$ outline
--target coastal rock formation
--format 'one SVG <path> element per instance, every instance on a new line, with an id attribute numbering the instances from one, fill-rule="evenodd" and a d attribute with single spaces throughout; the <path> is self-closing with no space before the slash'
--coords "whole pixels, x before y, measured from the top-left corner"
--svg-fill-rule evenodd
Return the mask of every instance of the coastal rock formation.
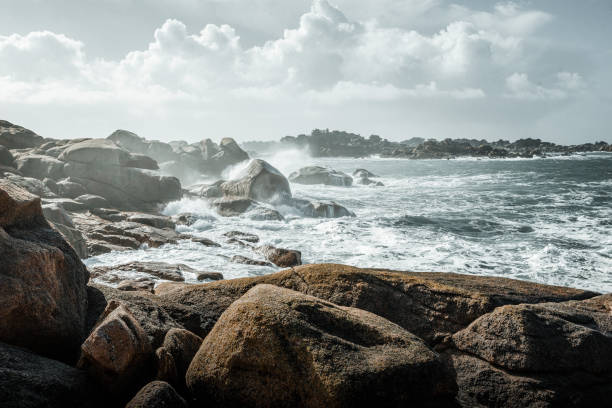
<path id="1" fill-rule="evenodd" d="M 5 120 L 0 120 L 0 145 L 10 149 L 20 149 L 33 148 L 42 144 L 43 142 L 43 138 L 32 131 L 11 123 Z"/>
<path id="2" fill-rule="evenodd" d="M 223 275 L 219 273 L 199 271 L 184 264 L 171 264 L 163 262 L 134 262 L 113 266 L 96 267 L 92 269 L 92 277 L 99 277 L 103 279 L 105 275 L 120 271 L 136 272 L 149 275 L 154 278 L 158 279 L 179 282 L 185 281 L 184 273 L 195 275 L 203 280 L 206 279 L 216 280 L 223 279 Z"/>
<path id="3" fill-rule="evenodd" d="M 89 278 L 88 272 L 73 249 L 58 232 L 52 229 L 43 216 L 40 198 L 32 195 L 4 179 L 0 179 L 0 263 L 0 341 L 25 347 L 44 355 L 68 361 L 75 359 L 79 345 L 85 335 L 85 320 L 87 308 L 86 284 Z"/>
<path id="4" fill-rule="evenodd" d="M 454 386 L 450 373 L 446 371 L 438 355 L 429 349 L 420 339 L 385 319 L 359 309 L 341 307 L 307 295 L 270 285 L 258 285 L 248 292 L 225 311 L 194 357 L 186 376 L 187 385 L 201 406 L 216 404 L 229 407 L 252 406 L 352 407 L 367 404 L 437 406 L 452 405 Z"/>
<path id="5" fill-rule="evenodd" d="M 353 181 L 352 177 L 346 174 L 329 168 L 318 166 L 311 166 L 302 168 L 297 171 L 290 174 L 288 179 L 292 182 L 302 184 L 320 184 L 336 186 L 351 186 Z"/>
<path id="6" fill-rule="evenodd" d="M 162 381 L 153 381 L 142 388 L 126 406 L 126 408 L 187 408 L 188 406 L 186 402 L 174 389 L 170 384 Z"/>
<path id="7" fill-rule="evenodd" d="M 226 168 L 249 159 L 249 155 L 238 145 L 234 139 L 230 138 L 223 138 L 217 146 L 211 139 L 206 139 L 201 142 L 200 147 L 203 160 L 200 165 L 202 173 L 211 174 L 219 174 Z"/>
<path id="8" fill-rule="evenodd" d="M 95 407 L 105 407 L 104 399 L 85 372 L 55 360 L 45 358 L 15 346 L 8 345 L 0 342 L 0 404 L 4 408 L 72 407 L 78 408 Z"/>
<path id="9" fill-rule="evenodd" d="M 236 179 L 228 181 L 220 185 L 221 190 L 225 196 L 231 196 L 247 198 L 263 202 L 270 202 L 281 201 L 292 196 L 289 183 L 285 177 L 275 168 L 268 163 L 259 159 L 255 159 L 250 162 L 249 166 L 242 171 Z"/>

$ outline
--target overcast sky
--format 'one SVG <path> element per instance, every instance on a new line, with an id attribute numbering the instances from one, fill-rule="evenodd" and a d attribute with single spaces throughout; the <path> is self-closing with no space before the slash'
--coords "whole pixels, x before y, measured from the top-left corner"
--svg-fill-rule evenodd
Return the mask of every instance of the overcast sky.
<path id="1" fill-rule="evenodd" d="M 151 139 L 192 141 L 230 136 L 240 140 L 276 140 L 287 134 L 309 133 L 312 128 L 341 129 L 367 135 L 374 133 L 395 141 L 413 137 L 511 139 L 534 137 L 565 144 L 599 140 L 612 141 L 612 0 L 540 0 L 511 2 L 424 0 L 71 0 L 0 0 L 0 118 L 31 128 L 43 136 L 59 138 L 104 137 L 121 127 Z"/>

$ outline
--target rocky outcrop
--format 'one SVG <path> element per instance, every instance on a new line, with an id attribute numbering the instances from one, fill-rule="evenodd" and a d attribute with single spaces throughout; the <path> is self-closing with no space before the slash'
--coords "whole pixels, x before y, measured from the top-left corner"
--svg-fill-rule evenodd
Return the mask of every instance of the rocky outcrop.
<path id="1" fill-rule="evenodd" d="M 185 281 L 185 273 L 200 277 L 203 279 L 212 279 L 216 280 L 223 279 L 222 275 L 218 273 L 206 272 L 200 271 L 183 264 L 172 264 L 161 262 L 130 262 L 130 263 L 113 266 L 96 267 L 92 269 L 92 276 L 96 278 L 103 278 L 104 275 L 111 274 L 118 271 L 129 272 L 137 272 L 149 275 L 157 279 L 179 282 Z"/>
<path id="2" fill-rule="evenodd" d="M 311 166 L 302 168 L 297 171 L 290 174 L 289 179 L 291 182 L 301 184 L 321 184 L 335 186 L 351 186 L 353 181 L 352 177 L 344 173 L 329 168 L 318 166 Z"/>
<path id="3" fill-rule="evenodd" d="M 186 402 L 174 389 L 170 384 L 162 381 L 154 381 L 144 386 L 126 405 L 126 408 L 187 408 L 188 406 Z"/>
<path id="4" fill-rule="evenodd" d="M 85 372 L 55 360 L 42 357 L 20 348 L 0 343 L 0 405 L 5 408 L 73 407 L 77 408 L 98 407 L 105 407 L 104 395 L 100 393 Z"/>
<path id="5" fill-rule="evenodd" d="M 268 260 L 277 266 L 282 267 L 290 267 L 294 266 L 301 265 L 301 253 L 300 251 L 284 249 L 285 248 L 277 248 L 269 245 L 265 245 L 256 248 L 255 251 L 261 254 Z"/>
<path id="6" fill-rule="evenodd" d="M 43 138 L 32 131 L 11 123 L 5 120 L 0 120 L 0 145 L 10 149 L 20 149 L 33 148 L 42 144 L 43 142 Z"/>
<path id="7" fill-rule="evenodd" d="M 249 159 L 248 153 L 241 149 L 234 139 L 230 138 L 223 138 L 218 145 L 208 139 L 203 140 L 200 145 L 202 158 L 201 167 L 202 172 L 208 174 L 219 174 L 226 168 Z"/>
<path id="8" fill-rule="evenodd" d="M 427 347 L 420 339 L 387 320 L 362 310 L 338 306 L 307 295 L 270 285 L 258 285 L 248 292 L 225 311 L 194 357 L 186 376 L 187 384 L 200 405 L 213 404 L 230 407 L 251 406 L 353 407 L 374 404 L 385 406 L 415 405 L 422 406 L 451 406 L 455 391 L 453 382 L 438 355 Z"/>
<path id="9" fill-rule="evenodd" d="M 612 294 L 586 300 L 557 303 L 524 304 L 500 307 L 476 320 L 465 329 L 453 335 L 453 343 L 459 352 L 454 353 L 452 358 L 461 392 L 459 396 L 464 405 L 475 405 L 519 407 L 524 406 L 595 406 L 612 391 Z"/>
<path id="10" fill-rule="evenodd" d="M 81 347 L 81 355 L 78 366 L 88 371 L 91 376 L 99 383 L 105 385 L 109 391 L 119 395 L 135 385 L 142 381 L 143 373 L 147 372 L 152 356 L 151 346 L 146 333 L 126 306 L 116 301 L 111 301 L 107 306 L 99 322 Z"/>
<path id="11" fill-rule="evenodd" d="M 0 341 L 25 347 L 44 355 L 68 361 L 73 360 L 85 335 L 85 320 L 87 308 L 86 284 L 89 278 L 88 272 L 73 249 L 58 232 L 52 229 L 43 216 L 40 199 L 4 179 L 0 179 L 0 263 Z"/>
<path id="12" fill-rule="evenodd" d="M 291 192 L 289 183 L 285 177 L 275 168 L 268 163 L 260 159 L 256 159 L 251 161 L 248 167 L 242 171 L 236 179 L 228 181 L 220 185 L 221 190 L 225 196 L 231 196 L 247 198 L 263 202 L 271 202 L 282 201 L 286 198 L 291 198 Z"/>
<path id="13" fill-rule="evenodd" d="M 116 145 L 111 140 L 101 139 L 93 139 L 71 145 L 60 156 L 60 160 L 65 161 L 64 172 L 67 176 L 72 177 L 90 193 L 104 197 L 114 206 L 118 208 L 146 208 L 154 204 L 179 199 L 182 193 L 180 183 L 175 177 L 160 176 L 155 171 L 131 167 L 135 162 L 129 152 Z"/>

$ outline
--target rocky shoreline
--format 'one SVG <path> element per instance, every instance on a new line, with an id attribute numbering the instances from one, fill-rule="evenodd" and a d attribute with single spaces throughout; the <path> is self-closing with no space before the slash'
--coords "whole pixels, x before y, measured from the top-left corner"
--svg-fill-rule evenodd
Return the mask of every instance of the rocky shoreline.
<path id="1" fill-rule="evenodd" d="M 505 140 L 491 141 L 472 139 L 455 139 L 447 138 L 443 140 L 428 139 L 416 137 L 399 142 L 393 142 L 376 135 L 372 135 L 366 138 L 357 134 L 340 131 L 334 131 L 315 129 L 310 135 L 286 136 L 281 138 L 279 142 L 247 142 L 242 144 L 245 149 L 260 152 L 282 150 L 290 147 L 302 149 L 313 157 L 346 157 L 359 158 L 373 156 L 378 156 L 386 158 L 425 159 L 451 159 L 459 157 L 518 158 L 544 157 L 553 154 L 569 155 L 588 152 L 612 152 L 612 145 L 603 141 L 576 145 L 560 145 L 536 139 L 526 138 L 512 142 Z"/>
<path id="2" fill-rule="evenodd" d="M 0 396 L 2 407 L 295 407 L 415 406 L 436 407 L 497 407 L 600 406 L 612 390 L 612 295 L 501 278 L 441 273 L 417 273 L 326 264 L 303 265 L 300 251 L 263 245 L 255 234 L 231 230 L 218 242 L 177 232 L 177 227 L 198 221 L 189 213 L 168 217 L 159 212 L 164 203 L 184 197 L 202 198 L 223 217 L 241 216 L 259 220 L 283 220 L 279 208 L 289 208 L 304 217 L 353 217 L 353 212 L 334 202 L 312 202 L 293 195 L 289 182 L 349 187 L 353 183 L 376 184 L 376 175 L 359 168 L 351 175 L 320 167 L 305 168 L 286 177 L 264 160 L 255 159 L 235 178 L 205 185 L 183 186 L 201 174 L 220 176 L 224 169 L 250 158 L 233 139 L 195 144 L 148 141 L 126 131 L 116 131 L 106 139 L 51 140 L 3 120 L 0 124 Z M 234 255 L 230 262 L 290 268 L 273 274 L 225 281 L 221 272 L 196 270 L 183 264 L 137 261 L 111 267 L 87 268 L 81 260 L 93 255 L 156 246 L 184 241 L 201 246 L 202 252 L 219 246 L 247 249 L 252 256 Z M 205 283 L 186 284 L 186 275 Z M 124 279 L 123 271 L 134 272 L 134 279 Z"/>

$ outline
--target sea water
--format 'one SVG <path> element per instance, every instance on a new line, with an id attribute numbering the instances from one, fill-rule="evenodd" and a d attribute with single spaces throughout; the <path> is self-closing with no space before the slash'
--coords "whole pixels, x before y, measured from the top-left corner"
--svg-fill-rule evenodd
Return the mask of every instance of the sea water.
<path id="1" fill-rule="evenodd" d="M 305 165 L 323 165 L 351 174 L 355 169 L 364 168 L 376 174 L 384 186 L 365 186 L 356 184 L 350 187 L 290 184 L 294 196 L 311 200 L 335 201 L 353 211 L 357 216 L 334 219 L 317 219 L 301 217 L 287 209 L 280 209 L 287 221 L 255 221 L 242 217 L 223 218 L 215 214 L 203 199 L 186 199 L 168 204 L 163 211 L 167 216 L 190 211 L 200 218 L 192 226 L 177 226 L 178 231 L 212 239 L 223 245 L 219 249 L 188 241 L 161 247 L 101 255 L 85 260 L 88 266 L 121 264 L 137 260 L 182 263 L 203 271 L 222 272 L 227 279 L 273 273 L 282 268 L 254 266 L 231 263 L 228 258 L 237 254 L 256 259 L 263 259 L 247 248 L 225 243 L 224 233 L 235 230 L 258 234 L 262 243 L 301 251 L 303 263 L 333 262 L 357 266 L 416 271 L 437 271 L 506 277 L 612 293 L 612 154 L 600 153 L 532 159 L 474 159 L 435 160 L 311 158 L 296 149 L 262 157 L 287 175 Z M 223 174 L 228 178 L 235 176 L 247 163 L 242 163 Z M 186 274 L 186 280 L 194 283 L 196 277 Z"/>

